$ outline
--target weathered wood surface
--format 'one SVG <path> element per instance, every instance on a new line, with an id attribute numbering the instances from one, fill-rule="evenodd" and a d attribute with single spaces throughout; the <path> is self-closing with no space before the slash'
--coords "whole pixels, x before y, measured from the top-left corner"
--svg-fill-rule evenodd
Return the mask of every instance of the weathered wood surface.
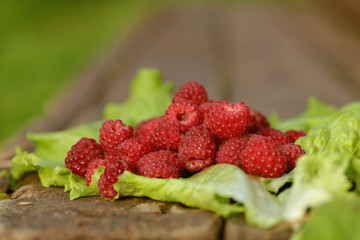
<path id="1" fill-rule="evenodd" d="M 170 9 L 155 16 L 101 60 L 83 74 L 58 100 L 41 121 L 28 128 L 33 131 L 50 131 L 62 129 L 102 118 L 102 108 L 109 100 L 118 102 L 126 99 L 130 80 L 140 67 L 155 67 L 161 70 L 165 79 L 173 81 L 177 88 L 187 81 L 198 81 L 207 87 L 210 98 L 234 101 L 244 101 L 252 107 L 268 115 L 273 112 L 278 112 L 281 118 L 291 117 L 301 113 L 305 108 L 307 96 L 314 95 L 328 103 L 340 106 L 357 99 L 360 88 L 360 43 L 356 35 L 341 27 L 336 20 L 315 8 L 286 6 L 234 6 Z M 125 198 L 113 203 L 94 197 L 70 201 L 68 195 L 60 188 L 42 188 L 36 176 L 30 175 L 14 193 L 11 199 L 0 202 L 0 239 L 192 239 L 265 239 L 288 239 L 291 234 L 290 229 L 274 230 L 264 230 L 246 225 L 242 215 L 235 216 L 225 221 L 207 211 L 188 208 L 178 204 L 159 202 L 144 198 Z M 34 147 L 21 135 L 0 152 L 1 166 L 7 167 L 15 145 L 20 145 L 31 151 Z M 2 187 L 8 179 L 4 178 L 0 181 Z"/>

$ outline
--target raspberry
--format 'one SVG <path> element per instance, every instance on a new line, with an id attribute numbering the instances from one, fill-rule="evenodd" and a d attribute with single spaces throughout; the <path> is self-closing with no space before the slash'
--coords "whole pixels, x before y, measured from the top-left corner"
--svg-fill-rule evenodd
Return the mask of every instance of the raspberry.
<path id="1" fill-rule="evenodd" d="M 100 144 L 97 143 L 94 139 L 83 137 L 76 144 L 72 146 L 70 152 L 69 150 L 65 159 L 65 167 L 69 169 L 73 173 L 78 175 L 84 178 L 86 174 L 89 163 L 98 158 L 103 156 L 104 152 Z"/>
<path id="2" fill-rule="evenodd" d="M 204 86 L 197 82 L 188 82 L 184 84 L 183 84 L 179 90 L 174 94 L 174 96 L 172 100 L 173 103 L 180 101 L 184 99 L 190 101 L 195 104 L 198 105 L 207 101 L 208 99 L 207 93 L 205 88 L 204 87 Z"/>
<path id="3" fill-rule="evenodd" d="M 212 103 L 213 102 L 207 101 L 209 102 L 205 102 L 200 105 L 199 108 L 201 115 L 200 124 L 203 123 L 206 118 L 207 115 L 209 111 L 210 107 Z"/>
<path id="4" fill-rule="evenodd" d="M 274 178 L 279 177 L 283 175 L 287 167 L 286 163 L 286 159 L 283 153 L 276 146 L 271 139 L 268 138 L 268 137 L 256 135 L 252 135 L 249 139 L 247 145 L 241 154 L 242 160 L 242 169 L 247 173 L 264 177 L 270 178 Z"/>
<path id="5" fill-rule="evenodd" d="M 265 136 L 271 138 L 278 147 L 284 145 L 291 142 L 290 141 L 290 140 L 285 133 L 284 133 L 279 130 L 268 127 L 263 129 L 259 132 L 260 135 Z"/>
<path id="6" fill-rule="evenodd" d="M 165 122 L 165 117 L 163 116 L 155 118 L 154 118 L 144 121 L 143 121 L 136 125 L 134 135 L 136 137 L 142 137 L 147 140 L 150 141 L 151 141 L 151 136 L 155 128 L 161 125 Z"/>
<path id="7" fill-rule="evenodd" d="M 183 164 L 177 156 L 177 155 L 169 151 L 160 150 L 160 151 L 151 152 L 143 156 L 137 163 L 137 169 L 139 169 L 143 166 L 152 161 L 160 159 L 165 159 L 170 161 L 175 165 L 178 170 L 178 172 L 181 174 L 183 172 L 184 168 Z"/>
<path id="8" fill-rule="evenodd" d="M 153 151 L 153 147 L 151 143 L 148 141 L 140 137 L 139 137 L 128 139 L 118 146 L 118 152 L 120 157 L 130 163 L 134 168 L 136 167 L 136 163 L 141 157 L 150 152 Z"/>
<path id="9" fill-rule="evenodd" d="M 259 112 L 252 109 L 250 109 L 250 115 L 251 119 L 246 131 L 247 133 L 252 134 L 256 133 L 265 128 L 269 127 L 269 123 L 267 119 L 264 115 Z"/>
<path id="10" fill-rule="evenodd" d="M 290 143 L 285 145 L 284 145 L 279 148 L 284 154 L 286 158 L 287 162 L 287 172 L 289 172 L 293 169 L 295 168 L 298 158 L 304 154 L 305 154 L 305 152 L 300 145 L 294 144 L 295 143 Z"/>
<path id="11" fill-rule="evenodd" d="M 200 123 L 204 123 L 205 119 L 206 119 L 209 112 L 210 108 L 212 104 L 217 104 L 215 103 L 220 102 L 222 101 L 217 101 L 209 100 L 209 101 L 202 103 L 199 107 L 199 109 L 201 113 L 201 118 L 202 116 Z"/>
<path id="12" fill-rule="evenodd" d="M 215 164 L 213 159 L 211 157 L 210 159 L 198 160 L 192 160 L 185 163 L 184 166 L 189 172 L 198 172 L 203 170 Z"/>
<path id="13" fill-rule="evenodd" d="M 179 101 L 181 102 L 176 102 L 171 104 L 165 112 L 165 120 L 168 122 L 178 122 L 180 127 L 180 130 L 184 132 L 191 128 L 191 127 L 199 124 L 201 119 L 201 113 L 197 105 L 192 103 L 188 101 Z"/>
<path id="14" fill-rule="evenodd" d="M 104 157 L 102 158 L 98 158 L 90 163 L 87 170 L 86 175 L 86 184 L 89 185 L 91 181 L 91 177 L 94 173 L 94 169 L 96 169 L 100 167 L 101 166 L 105 166 L 105 167 L 109 164 L 107 163 L 112 163 L 116 161 L 117 160 L 121 160 L 120 156 L 117 153 L 113 152 L 105 152 Z"/>
<path id="15" fill-rule="evenodd" d="M 288 130 L 290 131 L 286 131 L 285 133 L 287 136 L 290 142 L 291 143 L 295 143 L 296 140 L 301 137 L 306 136 L 306 132 L 305 131 L 297 130 Z"/>
<path id="16" fill-rule="evenodd" d="M 179 124 L 174 122 L 174 123 L 170 122 L 163 125 L 161 125 L 154 129 L 151 142 L 154 144 L 156 149 L 159 150 L 177 150 L 180 142 L 180 129 Z"/>
<path id="17" fill-rule="evenodd" d="M 254 141 L 251 143 L 257 145 L 255 146 L 260 146 L 266 143 L 269 144 L 275 144 L 273 140 L 271 138 L 267 137 L 257 134 L 252 134 L 248 136 L 248 142 L 250 139 Z M 275 147 L 277 147 L 276 144 Z"/>
<path id="18" fill-rule="evenodd" d="M 99 168 L 101 166 L 107 166 L 109 162 L 103 159 L 99 158 L 91 162 L 88 166 L 86 174 L 86 185 L 89 186 L 91 181 L 92 181 L 92 175 L 94 174 L 94 170 Z"/>
<path id="19" fill-rule="evenodd" d="M 242 161 L 241 154 L 242 150 L 246 147 L 247 142 L 247 138 L 243 137 L 239 137 L 237 138 L 232 138 L 224 142 L 220 147 L 216 154 L 216 163 L 220 164 L 221 163 L 225 163 L 234 165 L 240 167 L 242 166 Z"/>
<path id="20" fill-rule="evenodd" d="M 238 136 L 242 134 L 245 130 L 249 123 L 250 119 L 250 109 L 245 103 L 241 102 L 235 103 L 231 103 L 227 101 L 218 101 L 211 105 L 206 119 L 205 120 L 205 125 L 211 130 L 213 134 L 221 138 L 229 138 Z"/>
<path id="21" fill-rule="evenodd" d="M 139 169 L 139 175 L 151 178 L 178 178 L 178 170 L 172 162 L 166 159 L 156 159 L 146 164 Z"/>
<path id="22" fill-rule="evenodd" d="M 180 159 L 184 164 L 186 169 L 191 172 L 198 171 L 202 170 L 209 166 L 214 162 L 214 158 L 216 151 L 216 147 L 215 143 L 214 138 L 210 130 L 202 125 L 193 127 L 183 135 L 182 135 L 180 139 L 180 143 L 178 151 L 178 155 Z M 195 164 L 196 168 L 190 163 L 188 163 L 192 161 L 200 162 L 204 161 L 203 165 L 198 163 Z"/>
<path id="23" fill-rule="evenodd" d="M 123 124 L 121 120 L 106 120 L 108 121 L 104 121 L 100 129 L 100 142 L 103 148 L 106 152 L 109 151 L 116 151 L 117 146 L 123 142 L 127 139 L 131 138 L 133 135 L 133 129 L 131 126 L 127 126 Z"/>
<path id="24" fill-rule="evenodd" d="M 102 158 L 106 161 L 111 163 L 117 160 L 121 160 L 121 158 L 118 153 L 114 152 L 105 152 L 104 158 Z"/>
<path id="25" fill-rule="evenodd" d="M 98 186 L 101 197 L 102 196 L 106 198 L 113 199 L 117 194 L 116 190 L 113 188 L 113 184 L 117 182 L 118 181 L 118 177 L 125 171 L 132 171 L 132 167 L 131 166 L 127 161 L 123 160 L 116 160 L 115 162 L 111 163 L 109 163 L 104 172 L 98 181 Z"/>

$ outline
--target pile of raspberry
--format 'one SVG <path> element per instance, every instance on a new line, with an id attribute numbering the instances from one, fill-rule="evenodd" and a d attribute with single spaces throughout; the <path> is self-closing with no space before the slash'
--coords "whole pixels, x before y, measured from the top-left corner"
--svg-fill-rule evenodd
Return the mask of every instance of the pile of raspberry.
<path id="1" fill-rule="evenodd" d="M 90 184 L 94 170 L 105 165 L 105 170 L 98 182 L 99 192 L 103 197 L 111 199 L 118 195 L 113 186 L 124 171 L 128 171 L 143 176 L 153 178 L 172 178 L 187 177 L 194 173 L 199 172 L 215 164 L 233 164 L 249 174 L 270 178 L 277 178 L 290 171 L 295 167 L 297 159 L 305 153 L 301 146 L 294 143 L 299 137 L 307 135 L 304 131 L 291 130 L 284 132 L 271 128 L 267 119 L 263 114 L 250 108 L 243 102 L 232 103 L 227 101 L 218 101 L 208 100 L 206 89 L 200 84 L 196 82 L 187 82 L 173 96 L 172 103 L 162 116 L 146 120 L 133 127 L 127 126 L 120 120 L 108 120 L 103 123 L 100 129 L 100 144 L 93 139 L 83 137 L 72 147 L 65 159 L 65 165 L 73 173 L 86 179 L 86 185 Z"/>

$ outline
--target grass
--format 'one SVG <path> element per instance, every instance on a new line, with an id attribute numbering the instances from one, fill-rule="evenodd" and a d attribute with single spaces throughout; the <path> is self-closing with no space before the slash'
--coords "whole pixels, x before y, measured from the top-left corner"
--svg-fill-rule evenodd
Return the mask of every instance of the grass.
<path id="1" fill-rule="evenodd" d="M 86 0 L 72 1 L 68 0 L 56 1 L 36 0 L 0 1 L 0 6 L 2 10 L 0 16 L 0 27 L 1 31 L 0 46 L 0 141 L 8 138 L 31 117 L 42 114 L 44 103 L 61 89 L 66 83 L 72 79 L 79 69 L 94 59 L 108 46 L 112 44 L 113 39 L 118 39 L 122 36 L 138 22 L 141 17 L 149 11 L 150 1 L 142 0 L 121 1 L 111 0 L 96 1 Z"/>

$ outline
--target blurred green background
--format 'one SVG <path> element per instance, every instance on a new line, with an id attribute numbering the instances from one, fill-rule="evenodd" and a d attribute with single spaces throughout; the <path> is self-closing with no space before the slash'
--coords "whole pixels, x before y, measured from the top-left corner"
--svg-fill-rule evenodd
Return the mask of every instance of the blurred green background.
<path id="1" fill-rule="evenodd" d="M 35 116 L 40 116 L 46 106 L 47 101 L 58 94 L 83 69 L 91 63 L 95 62 L 97 57 L 117 42 L 142 21 L 153 11 L 167 4 L 185 4 L 210 3 L 239 2 L 258 2 L 267 3 L 272 2 L 289 3 L 298 2 L 294 0 L 256 0 L 228 1 L 224 0 L 204 1 L 199 0 L 195 1 L 135 0 L 128 1 L 110 0 L 97 1 L 93 0 L 67 0 L 57 1 L 35 0 L 20 0 L 16 1 L 0 0 L 0 27 L 1 31 L 0 44 L 0 142 L 8 138 L 13 134 L 30 119 Z"/>
<path id="2" fill-rule="evenodd" d="M 100 1 L 78 0 L 74 1 L 68 0 L 57 1 L 35 0 L 1 1 L 0 26 L 1 31 L 0 46 L 0 142 L 9 137 L 32 116 L 40 115 L 43 110 L 44 103 L 65 86 L 81 68 L 93 61 L 100 54 L 113 44 L 114 40 L 118 41 L 147 14 L 158 1 L 134 0 L 128 1 L 106 0 Z"/>

